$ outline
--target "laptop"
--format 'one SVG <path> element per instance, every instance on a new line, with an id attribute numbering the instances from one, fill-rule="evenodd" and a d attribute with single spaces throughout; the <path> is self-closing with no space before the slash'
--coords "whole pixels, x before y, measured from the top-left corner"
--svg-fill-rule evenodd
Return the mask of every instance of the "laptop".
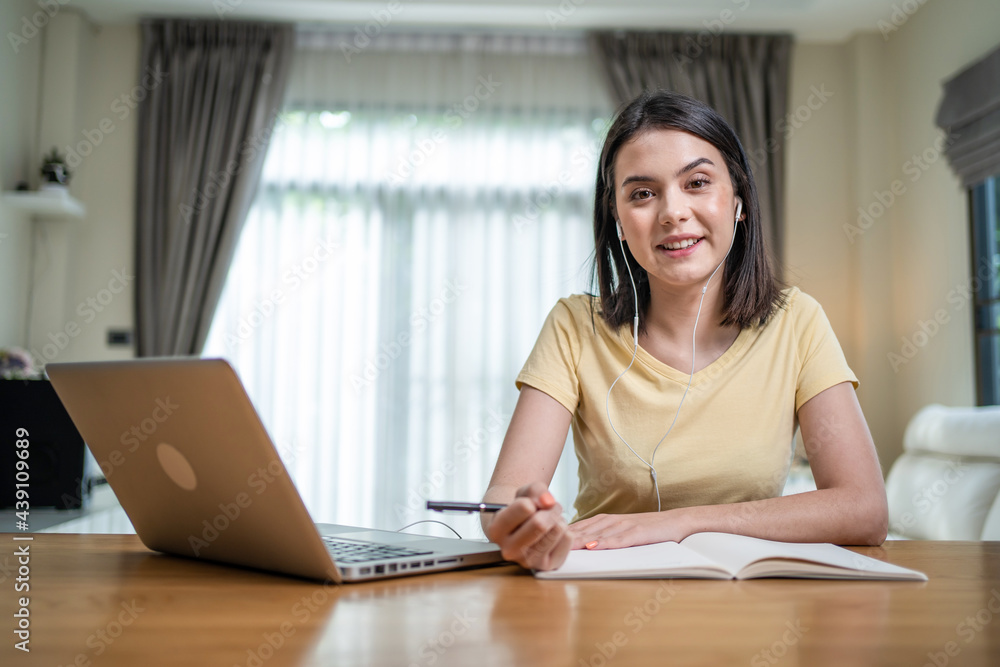
<path id="1" fill-rule="evenodd" d="M 322 581 L 352 582 L 433 572 L 503 562 L 497 545 L 479 541 L 431 537 L 329 524 L 314 524 L 234 369 L 223 359 L 169 358 L 113 362 L 51 363 L 45 367 L 51 383 L 96 460 L 143 543 L 151 550 Z"/>

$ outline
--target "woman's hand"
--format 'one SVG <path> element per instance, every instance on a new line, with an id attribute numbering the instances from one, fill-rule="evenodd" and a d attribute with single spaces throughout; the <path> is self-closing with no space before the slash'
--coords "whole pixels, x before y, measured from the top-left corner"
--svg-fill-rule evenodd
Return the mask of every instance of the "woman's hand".
<path id="1" fill-rule="evenodd" d="M 678 511 L 666 511 L 629 514 L 601 514 L 575 523 L 569 528 L 572 539 L 572 549 L 610 549 L 669 541 L 680 541 L 690 533 L 684 529 Z"/>
<path id="2" fill-rule="evenodd" d="M 486 529 L 486 533 L 490 540 L 500 546 L 503 557 L 530 569 L 547 570 L 558 568 L 565 560 L 571 546 L 571 539 L 568 527 L 562 516 L 562 508 L 543 484 L 537 482 L 518 489 L 513 502 L 495 514 Z"/>

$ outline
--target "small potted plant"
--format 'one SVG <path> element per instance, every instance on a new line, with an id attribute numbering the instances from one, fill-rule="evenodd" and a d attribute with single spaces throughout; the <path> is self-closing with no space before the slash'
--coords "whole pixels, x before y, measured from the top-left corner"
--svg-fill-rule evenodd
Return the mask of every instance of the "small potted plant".
<path id="1" fill-rule="evenodd" d="M 9 380 L 20 380 L 37 379 L 41 377 L 40 369 L 35 369 L 33 357 L 26 351 L 17 347 L 0 347 L 0 379 Z"/>
<path id="2" fill-rule="evenodd" d="M 72 173 L 67 168 L 65 160 L 55 147 L 48 154 L 44 156 L 41 170 L 41 174 L 44 180 L 41 186 L 42 190 L 53 190 L 65 192 Z"/>

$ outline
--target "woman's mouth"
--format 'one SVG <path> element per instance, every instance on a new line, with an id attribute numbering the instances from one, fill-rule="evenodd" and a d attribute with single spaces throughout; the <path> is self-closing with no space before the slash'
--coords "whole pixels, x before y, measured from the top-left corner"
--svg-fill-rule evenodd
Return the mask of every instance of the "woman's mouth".
<path id="1" fill-rule="evenodd" d="M 658 245 L 656 248 L 670 257 L 683 257 L 692 254 L 704 238 L 690 238 L 679 241 Z"/>

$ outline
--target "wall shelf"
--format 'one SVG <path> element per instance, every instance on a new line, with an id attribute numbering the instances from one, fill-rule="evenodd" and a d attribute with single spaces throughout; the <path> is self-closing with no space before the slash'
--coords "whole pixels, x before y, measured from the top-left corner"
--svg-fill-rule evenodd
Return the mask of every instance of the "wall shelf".
<path id="1" fill-rule="evenodd" d="M 17 191 L 3 192 L 3 203 L 16 210 L 24 211 L 34 218 L 45 219 L 79 219 L 85 216 L 86 209 L 82 203 L 65 192 L 55 191 L 33 191 L 29 192 Z"/>

